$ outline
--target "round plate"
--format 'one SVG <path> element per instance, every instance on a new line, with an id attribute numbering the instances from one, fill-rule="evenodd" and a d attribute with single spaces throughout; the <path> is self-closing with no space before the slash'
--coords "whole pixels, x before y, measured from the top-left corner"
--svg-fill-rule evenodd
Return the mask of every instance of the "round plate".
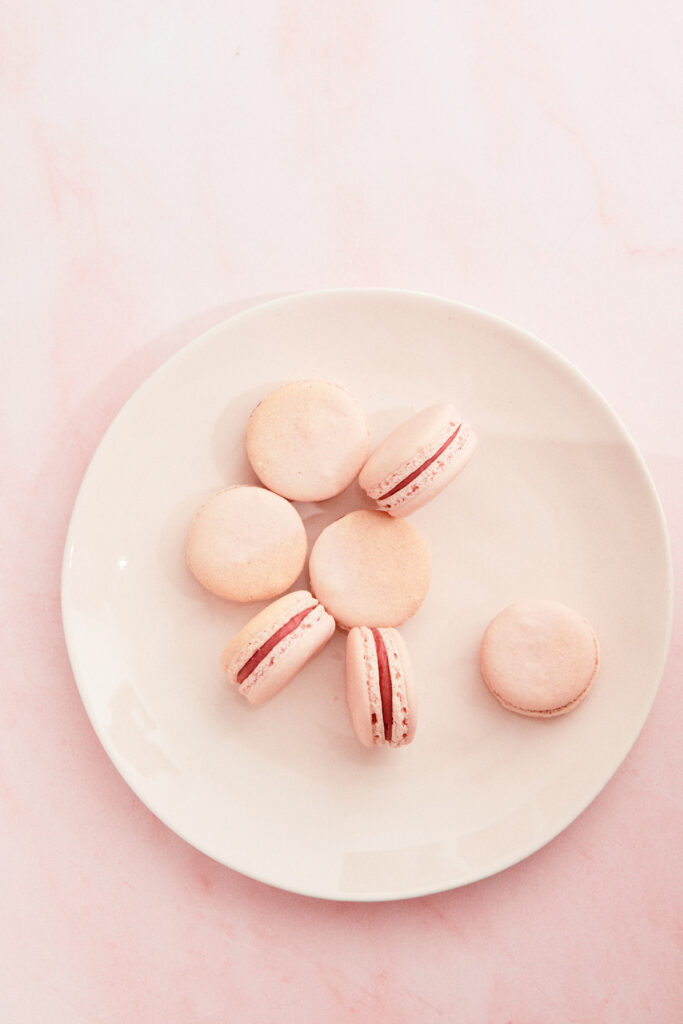
<path id="1" fill-rule="evenodd" d="M 63 620 L 72 666 L 88 715 L 110 758 L 135 792 L 158 817 L 199 850 L 245 874 L 292 891 L 334 899 L 379 900 L 419 895 L 472 882 L 519 861 L 553 838 L 595 798 L 627 753 L 651 708 L 665 662 L 672 618 L 671 565 L 663 513 L 644 463 L 614 412 L 578 372 L 541 342 L 499 318 L 441 299 L 405 292 L 355 290 L 298 295 L 258 307 L 209 331 L 169 360 L 129 400 L 103 438 L 81 486 L 67 537 L 62 584 Z M 262 605 L 237 605 L 211 596 L 192 578 L 183 561 L 186 531 L 197 506 L 213 491 L 232 483 L 254 483 L 243 449 L 246 423 L 254 404 L 282 381 L 309 377 L 329 379 L 347 386 L 368 413 L 373 445 L 408 415 L 429 404 L 452 399 L 479 435 L 479 448 L 469 466 L 444 493 L 412 517 L 433 550 L 432 588 L 420 610 L 402 629 L 414 662 L 421 699 L 416 741 L 408 748 L 365 750 L 353 734 L 344 699 L 344 638 L 340 633 L 272 703 L 254 709 L 226 684 L 218 660 L 225 643 Z M 488 621 L 512 600 L 545 596 L 575 607 L 592 623 L 601 643 L 602 667 L 588 700 L 568 716 L 539 722 L 504 711 L 487 692 L 478 674 L 478 645 Z M 331 502 L 298 505 L 312 541 L 328 522 L 368 502 L 355 484 Z"/>

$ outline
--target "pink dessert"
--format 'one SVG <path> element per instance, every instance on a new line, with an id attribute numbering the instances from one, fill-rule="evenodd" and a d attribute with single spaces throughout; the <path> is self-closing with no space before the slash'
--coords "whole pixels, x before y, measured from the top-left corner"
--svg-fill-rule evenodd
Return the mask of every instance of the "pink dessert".
<path id="1" fill-rule="evenodd" d="M 337 520 L 324 529 L 313 546 L 309 562 L 309 569 L 312 591 L 320 599 L 342 628 L 348 629 L 354 626 L 397 626 L 414 614 L 426 596 L 431 578 L 431 556 L 425 540 L 412 522 L 393 518 L 378 510 L 356 510 Z"/>
<path id="2" fill-rule="evenodd" d="M 321 501 L 337 495 L 355 479 L 367 456 L 369 436 L 366 418 L 355 399 L 341 386 L 320 380 L 304 380 L 283 385 L 266 396 L 253 411 L 247 427 L 246 444 L 248 457 L 254 471 L 266 487 L 291 500 L 306 501 Z"/>
<path id="3" fill-rule="evenodd" d="M 599 651 L 597 639 L 589 623 L 577 612 L 558 602 L 546 600 L 525 600 L 509 606 L 497 615 L 487 627 L 481 644 L 480 664 L 483 680 L 493 695 L 505 708 L 526 716 L 547 717 L 562 715 L 576 707 L 586 696 L 598 671 Z"/>
<path id="4" fill-rule="evenodd" d="M 381 509 L 396 517 L 404 517 L 417 510 L 442 491 L 469 462 L 477 444 L 475 432 L 459 418 L 452 404 L 440 404 L 428 408 L 409 419 L 392 432 L 373 452 L 360 473 L 359 484 Z"/>
<path id="5" fill-rule="evenodd" d="M 346 653 L 346 688 L 347 702 L 355 732 L 362 744 L 367 747 L 387 745 L 395 747 L 409 744 L 414 738 L 417 722 L 417 700 L 411 663 L 405 643 L 399 633 L 394 628 L 354 627 L 349 631 Z"/>
<path id="6" fill-rule="evenodd" d="M 260 704 L 270 699 L 286 686 L 294 676 L 331 638 L 335 629 L 335 621 L 308 591 L 298 591 L 283 596 L 256 615 L 230 642 L 222 653 L 221 664 L 229 679 L 251 703 Z"/>
<path id="7" fill-rule="evenodd" d="M 303 522 L 297 511 L 288 501 L 264 488 L 251 486 L 232 486 L 216 493 L 200 507 L 189 530 L 186 553 L 188 567 L 203 586 L 214 594 L 230 600 L 245 602 L 271 599 L 287 590 L 295 581 L 303 568 L 307 550 L 307 537 Z"/>

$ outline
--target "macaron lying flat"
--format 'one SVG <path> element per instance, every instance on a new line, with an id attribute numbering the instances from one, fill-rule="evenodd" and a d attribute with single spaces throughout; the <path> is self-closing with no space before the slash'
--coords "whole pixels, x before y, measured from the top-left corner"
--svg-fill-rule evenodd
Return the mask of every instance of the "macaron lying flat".
<path id="1" fill-rule="evenodd" d="M 377 501 L 380 508 L 395 517 L 407 516 L 424 505 L 443 490 L 467 464 L 475 449 L 477 441 L 474 431 L 458 417 L 454 405 L 440 404 L 426 409 L 406 421 L 390 434 L 373 452 L 360 473 L 359 484 L 369 497 Z"/>
<path id="2" fill-rule="evenodd" d="M 545 600 L 526 600 L 507 607 L 494 618 L 485 631 L 480 650 L 481 673 L 485 683 L 493 695 L 505 708 L 526 716 L 547 717 L 562 715 L 572 710 L 585 698 L 598 671 L 599 651 L 597 639 L 589 623 L 574 610 L 558 602 Z"/>
<path id="3" fill-rule="evenodd" d="M 426 543 L 417 528 L 410 521 L 393 519 L 381 511 L 358 510 L 338 519 L 323 530 L 312 548 L 309 563 L 309 569 L 312 592 L 322 601 L 341 627 L 348 629 L 354 626 L 397 626 L 414 614 L 426 596 L 431 578 L 431 556 Z"/>
<path id="4" fill-rule="evenodd" d="M 307 552 L 307 538 L 304 524 L 295 508 L 283 498 L 263 488 L 252 486 L 235 486 L 219 491 L 200 507 L 190 528 L 186 550 L 186 559 L 189 568 L 202 585 L 214 594 L 230 600 L 245 602 L 270 599 L 282 593 L 292 585 L 302 570 Z"/>
<path id="5" fill-rule="evenodd" d="M 230 642 L 221 655 L 221 665 L 229 679 L 252 704 L 262 704 L 277 694 L 310 659 L 324 647 L 335 631 L 335 621 L 308 591 L 297 591 L 283 596 L 256 615 Z"/>
<path id="6" fill-rule="evenodd" d="M 367 747 L 388 744 L 395 748 L 410 743 L 414 737 L 417 723 L 417 701 L 411 662 L 403 639 L 394 628 L 353 627 L 349 632 L 346 650 L 346 697 L 353 725 L 360 742 Z"/>
<path id="7" fill-rule="evenodd" d="M 321 501 L 337 495 L 355 479 L 368 454 L 369 434 L 366 418 L 355 399 L 341 386 L 320 380 L 305 380 L 287 384 L 271 392 L 253 411 L 248 424 L 246 438 L 247 455 L 254 471 L 266 487 L 291 500 L 306 501 Z"/>

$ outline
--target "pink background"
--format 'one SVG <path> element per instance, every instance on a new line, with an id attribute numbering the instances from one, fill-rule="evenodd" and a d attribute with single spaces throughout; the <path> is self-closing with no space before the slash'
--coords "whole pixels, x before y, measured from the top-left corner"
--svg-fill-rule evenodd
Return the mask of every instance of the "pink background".
<path id="1" fill-rule="evenodd" d="M 124 784 L 101 749 L 81 706 L 65 651 L 59 609 L 60 559 L 70 512 L 84 468 L 117 409 L 153 368 L 204 328 L 270 295 L 333 286 L 392 286 L 440 294 L 497 312 L 545 339 L 586 373 L 619 413 L 646 457 L 667 513 L 678 580 L 683 578 L 683 512 L 681 128 L 683 21 L 677 0 L 546 0 L 290 2 L 182 0 L 5 0 L 0 5 L 0 90 L 2 226 L 0 232 L 3 517 L 2 655 L 0 1020 L 14 1023 L 342 1021 L 673 1024 L 683 1019 L 681 837 L 683 628 L 676 622 L 669 663 L 652 713 L 623 767 L 584 814 L 544 850 L 494 878 L 448 893 L 394 904 L 338 905 L 275 891 L 208 860 L 162 826 Z"/>

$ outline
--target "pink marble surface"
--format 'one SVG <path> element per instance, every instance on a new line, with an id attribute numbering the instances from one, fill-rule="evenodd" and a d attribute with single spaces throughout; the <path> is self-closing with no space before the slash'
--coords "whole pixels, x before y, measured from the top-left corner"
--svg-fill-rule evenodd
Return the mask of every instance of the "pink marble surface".
<path id="1" fill-rule="evenodd" d="M 670 658 L 653 711 L 624 765 L 588 810 L 548 847 L 506 872 L 463 889 L 399 904 L 339 905 L 278 892 L 211 862 L 162 826 L 123 783 L 96 740 L 79 700 L 64 647 L 59 608 L 60 559 L 69 514 L 84 469 L 113 414 L 150 371 L 202 329 L 268 295 L 341 285 L 404 287 L 438 293 L 495 311 L 544 338 L 581 368 L 613 404 L 645 454 L 668 516 L 677 577 L 683 578 L 683 512 L 681 128 L 683 22 L 680 5 L 669 0 L 481 2 L 250 2 L 6 0 L 0 7 L 2 431 L 3 507 L 2 665 L 0 1019 L 9 1023 L 96 1024 L 100 1022 L 465 1021 L 535 1024 L 548 1021 L 675 1024 L 683 1014 L 681 838 L 683 628 L 676 621 Z"/>

